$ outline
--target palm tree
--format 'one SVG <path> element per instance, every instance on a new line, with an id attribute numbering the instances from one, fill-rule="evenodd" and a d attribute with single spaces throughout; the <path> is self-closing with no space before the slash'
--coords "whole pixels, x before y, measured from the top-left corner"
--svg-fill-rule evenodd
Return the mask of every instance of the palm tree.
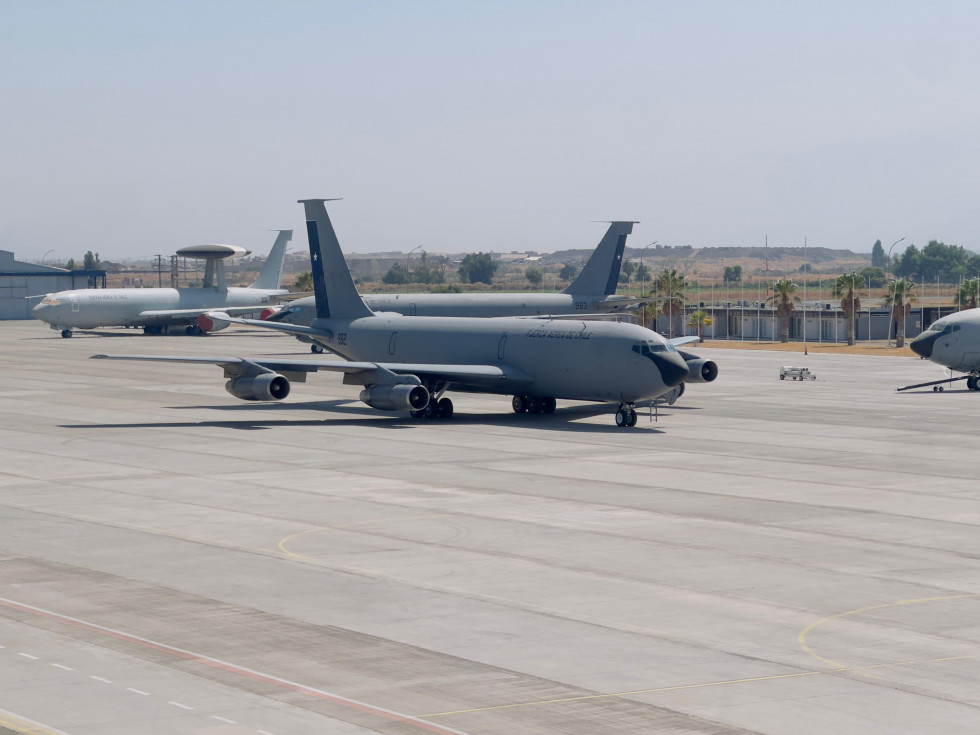
<path id="1" fill-rule="evenodd" d="M 683 312 L 684 300 L 685 276 L 677 274 L 676 269 L 669 269 L 665 267 L 657 276 L 654 283 L 656 295 L 662 300 L 661 312 L 667 317 L 668 325 L 668 337 L 673 339 L 673 317 Z"/>
<path id="2" fill-rule="evenodd" d="M 980 276 L 967 280 L 962 283 L 957 296 L 957 300 L 960 309 L 968 309 L 977 308 L 980 303 Z"/>
<path id="3" fill-rule="evenodd" d="M 905 340 L 905 321 L 911 310 L 911 303 L 915 298 L 913 291 L 914 284 L 905 278 L 901 278 L 889 282 L 886 286 L 883 306 L 891 308 L 892 319 L 896 321 L 896 347 L 903 347 Z"/>
<path id="4" fill-rule="evenodd" d="M 690 314 L 688 322 L 688 326 L 695 329 L 700 342 L 704 342 L 703 333 L 704 327 L 710 325 L 711 321 L 709 314 L 703 310 L 698 310 Z"/>
<path id="5" fill-rule="evenodd" d="M 781 320 L 781 342 L 785 343 L 789 342 L 789 320 L 794 309 L 794 303 L 799 303 L 800 299 L 795 294 L 799 287 L 789 279 L 781 279 L 774 282 L 773 294 L 766 299 L 775 305 L 777 314 Z"/>
<path id="6" fill-rule="evenodd" d="M 313 277 L 311 271 L 306 271 L 299 274 L 294 282 L 294 288 L 301 292 L 312 291 L 313 289 Z"/>
<path id="7" fill-rule="evenodd" d="M 832 290 L 833 295 L 841 297 L 841 306 L 847 320 L 847 344 L 851 346 L 855 345 L 855 316 L 860 310 L 861 306 L 860 297 L 864 295 L 859 289 L 865 284 L 864 277 L 852 271 L 851 273 L 838 276 Z"/>

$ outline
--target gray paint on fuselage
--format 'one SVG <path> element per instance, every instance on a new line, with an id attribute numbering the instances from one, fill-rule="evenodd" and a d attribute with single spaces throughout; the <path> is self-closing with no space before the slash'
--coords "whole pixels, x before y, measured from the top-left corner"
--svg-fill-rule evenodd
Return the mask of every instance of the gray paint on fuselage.
<path id="1" fill-rule="evenodd" d="M 644 342 L 660 345 L 664 356 L 686 377 L 687 365 L 662 336 L 645 328 L 630 324 L 557 320 L 526 321 L 509 318 L 465 319 L 449 317 L 408 317 L 381 314 L 353 320 L 317 320 L 312 326 L 332 336 L 313 338 L 332 351 L 351 361 L 380 361 L 406 363 L 497 365 L 515 368 L 533 380 L 521 389 L 528 394 L 581 400 L 633 402 L 661 395 L 679 382 L 667 384 L 656 364 L 631 349 Z M 451 389 L 509 394 L 515 390 L 511 385 L 468 384 L 454 381 Z M 389 350 L 393 333 L 397 333 L 394 355 Z M 500 341 L 505 337 L 502 359 Z"/>
<path id="2" fill-rule="evenodd" d="M 910 342 L 910 349 L 936 363 L 955 371 L 967 373 L 980 373 L 980 309 L 968 309 L 936 320 L 923 332 Z"/>

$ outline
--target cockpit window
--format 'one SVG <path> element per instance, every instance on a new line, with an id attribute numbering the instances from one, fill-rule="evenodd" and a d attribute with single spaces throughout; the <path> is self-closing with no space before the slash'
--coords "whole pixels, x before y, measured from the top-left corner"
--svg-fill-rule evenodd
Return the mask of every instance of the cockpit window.
<path id="1" fill-rule="evenodd" d="M 636 344 L 632 348 L 633 351 L 645 357 L 652 357 L 652 354 L 666 352 L 676 352 L 675 347 L 669 342 L 662 343 L 651 341 L 647 341 Z"/>
<path id="2" fill-rule="evenodd" d="M 52 296 L 47 296 L 39 303 L 53 306 L 61 304 L 60 300 Z"/>

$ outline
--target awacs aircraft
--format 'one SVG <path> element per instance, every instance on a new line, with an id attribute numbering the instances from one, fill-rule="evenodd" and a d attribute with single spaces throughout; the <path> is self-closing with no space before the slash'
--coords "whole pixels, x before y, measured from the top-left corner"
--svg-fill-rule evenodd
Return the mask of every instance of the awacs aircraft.
<path id="1" fill-rule="evenodd" d="M 372 311 L 394 312 L 409 316 L 479 317 L 607 314 L 625 311 L 640 305 L 643 301 L 616 294 L 627 236 L 631 233 L 634 222 L 613 221 L 580 274 L 566 289 L 559 293 L 511 293 L 415 294 L 365 294 L 361 297 Z M 270 309 L 263 315 L 267 320 L 310 326 L 316 317 L 315 298 L 308 297 L 299 299 L 284 307 Z M 322 348 L 315 344 L 311 346 L 314 352 L 321 352 Z"/>
<path id="2" fill-rule="evenodd" d="M 902 390 L 932 386 L 935 391 L 941 391 L 944 384 L 965 379 L 967 387 L 974 391 L 980 390 L 980 308 L 965 310 L 937 319 L 928 328 L 909 343 L 910 348 L 917 354 L 954 371 L 966 373 L 964 376 L 908 386 L 897 389 Z"/>
<path id="3" fill-rule="evenodd" d="M 178 329 L 187 334 L 202 334 L 224 328 L 228 324 L 215 324 L 204 315 L 207 311 L 219 309 L 227 313 L 245 314 L 260 311 L 289 290 L 280 289 L 287 244 L 292 236 L 292 230 L 281 229 L 259 276 L 249 287 L 226 287 L 223 259 L 246 256 L 250 251 L 235 245 L 210 245 L 182 248 L 177 254 L 206 261 L 204 288 L 170 288 L 80 289 L 49 294 L 32 310 L 33 316 L 47 323 L 64 337 L 72 337 L 72 329 L 86 329 L 111 326 L 142 326 L 146 334 L 161 335 Z"/>
<path id="4" fill-rule="evenodd" d="M 95 358 L 218 364 L 223 369 L 228 393 L 245 400 L 279 400 L 288 396 L 291 381 L 304 382 L 308 373 L 320 370 L 343 372 L 345 384 L 361 385 L 360 400 L 381 410 L 410 411 L 415 417 L 450 418 L 454 403 L 444 395 L 448 390 L 513 395 L 512 406 L 517 413 L 553 413 L 557 400 L 618 401 L 617 426 L 636 425 L 635 402 L 662 397 L 672 400 L 685 380 L 701 380 L 718 373 L 714 363 L 706 360 L 685 361 L 670 342 L 651 330 L 633 324 L 522 318 L 424 317 L 372 312 L 357 292 L 322 199 L 300 200 L 305 206 L 317 312 L 311 327 L 226 317 L 230 321 L 307 337 L 347 360 L 127 355 L 99 355 Z"/>

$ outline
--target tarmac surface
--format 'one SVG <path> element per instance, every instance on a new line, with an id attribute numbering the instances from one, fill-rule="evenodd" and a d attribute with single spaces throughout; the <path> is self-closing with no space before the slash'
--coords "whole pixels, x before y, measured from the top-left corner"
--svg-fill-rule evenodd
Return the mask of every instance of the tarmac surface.
<path id="1" fill-rule="evenodd" d="M 653 423 L 644 408 L 635 429 L 615 428 L 612 407 L 562 402 L 554 416 L 513 416 L 508 397 L 454 394 L 457 416 L 448 421 L 415 420 L 370 409 L 334 374 L 313 375 L 280 404 L 248 404 L 226 394 L 218 367 L 89 360 L 95 353 L 309 355 L 306 347 L 283 336 L 228 331 L 207 337 L 146 337 L 133 330 L 63 339 L 36 321 L 0 324 L 0 731 L 86 735 L 193 733 L 278 735 L 455 733 L 496 735 L 684 733 L 688 734 L 977 733 L 980 729 L 980 398 L 958 382 L 942 393 L 894 388 L 942 377 L 940 368 L 918 359 L 697 348 L 721 366 L 717 382 L 693 387 Z M 809 367 L 817 381 L 779 381 L 783 364 Z"/>

